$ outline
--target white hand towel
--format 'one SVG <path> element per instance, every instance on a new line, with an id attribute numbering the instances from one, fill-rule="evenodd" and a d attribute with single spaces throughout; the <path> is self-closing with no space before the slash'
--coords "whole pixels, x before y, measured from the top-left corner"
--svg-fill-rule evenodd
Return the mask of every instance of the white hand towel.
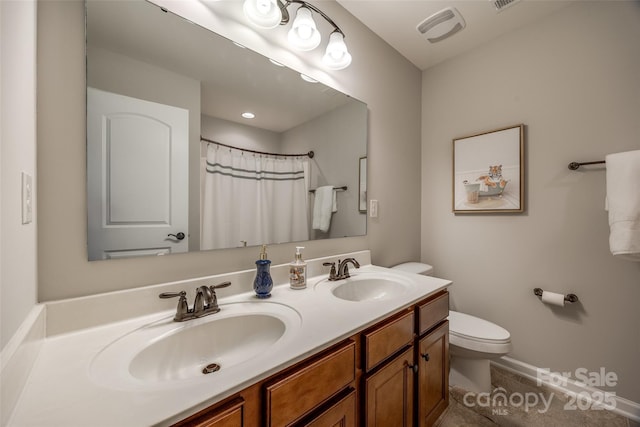
<path id="1" fill-rule="evenodd" d="M 324 186 L 316 188 L 315 196 L 312 227 L 323 232 L 327 232 L 330 226 L 331 216 L 334 208 L 335 200 L 335 192 L 333 186 Z"/>
<path id="2" fill-rule="evenodd" d="M 332 195 L 332 211 L 333 213 L 337 212 L 338 209 L 337 204 L 337 191 L 334 189 L 333 188 Z"/>
<path id="3" fill-rule="evenodd" d="M 640 150 L 636 150 L 607 155 L 605 159 L 606 163 L 606 185 L 608 214 L 610 229 L 610 250 L 613 255 L 628 260 L 640 262 Z"/>

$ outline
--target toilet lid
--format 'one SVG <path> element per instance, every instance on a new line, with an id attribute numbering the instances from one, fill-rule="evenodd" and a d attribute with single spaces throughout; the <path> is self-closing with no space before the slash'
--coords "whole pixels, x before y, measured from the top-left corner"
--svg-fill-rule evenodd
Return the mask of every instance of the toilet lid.
<path id="1" fill-rule="evenodd" d="M 467 314 L 454 311 L 449 311 L 449 324 L 450 334 L 452 334 L 475 340 L 504 342 L 510 340 L 510 333 L 505 329 L 491 322 Z"/>

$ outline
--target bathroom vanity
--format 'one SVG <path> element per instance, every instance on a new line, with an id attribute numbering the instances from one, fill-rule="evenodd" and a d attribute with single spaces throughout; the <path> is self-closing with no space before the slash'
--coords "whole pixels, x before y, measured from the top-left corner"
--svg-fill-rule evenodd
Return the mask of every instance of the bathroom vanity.
<path id="1" fill-rule="evenodd" d="M 413 426 L 416 415 L 419 426 L 431 426 L 448 405 L 448 292 L 443 290 L 418 303 L 402 309 L 397 313 L 321 352 L 179 422 L 174 426 L 282 426 L 293 425 L 318 426 L 333 425 L 350 426 L 366 425 Z"/>
<path id="2" fill-rule="evenodd" d="M 269 300 L 257 300 L 250 288 L 255 272 L 251 270 L 45 304 L 47 336 L 43 340 L 39 354 L 9 424 L 19 426 L 63 425 L 122 426 L 161 425 L 191 426 L 380 425 L 431 425 L 448 405 L 448 280 L 396 271 L 371 265 L 369 251 L 308 260 L 308 289 L 290 290 L 287 280 L 288 264 L 271 267 L 275 285 Z M 183 322 L 174 322 L 176 300 L 159 300 L 159 293 L 186 291 L 192 304 L 194 288 L 230 281 L 231 287 L 219 290 L 220 313 Z M 356 258 L 362 266 L 345 279 L 330 282 L 324 262 L 335 262 L 348 256 Z"/>

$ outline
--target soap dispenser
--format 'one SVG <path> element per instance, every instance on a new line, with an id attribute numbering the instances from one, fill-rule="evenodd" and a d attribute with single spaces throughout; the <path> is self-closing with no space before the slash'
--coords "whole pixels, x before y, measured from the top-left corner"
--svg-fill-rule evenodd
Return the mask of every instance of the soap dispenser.
<path id="1" fill-rule="evenodd" d="M 294 261 L 290 263 L 290 272 L 289 270 L 290 285 L 291 289 L 305 289 L 307 286 L 306 275 L 307 277 L 307 263 L 302 260 L 301 249 L 304 249 L 304 247 L 297 246 Z"/>
<path id="2" fill-rule="evenodd" d="M 253 286 L 257 298 L 265 299 L 271 296 L 271 291 L 273 287 L 273 282 L 270 273 L 270 267 L 271 261 L 267 259 L 266 245 L 262 245 L 262 246 L 259 258 L 261 258 L 255 262 L 257 269 L 256 275 Z"/>

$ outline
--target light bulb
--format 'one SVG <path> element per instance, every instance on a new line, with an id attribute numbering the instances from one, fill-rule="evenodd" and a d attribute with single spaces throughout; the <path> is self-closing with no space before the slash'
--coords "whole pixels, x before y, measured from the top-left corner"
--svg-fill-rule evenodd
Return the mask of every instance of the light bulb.
<path id="1" fill-rule="evenodd" d="M 277 27 L 280 23 L 282 19 L 282 13 L 278 4 L 278 0 L 245 0 L 243 7 L 243 11 L 247 19 L 256 26 L 265 29 L 269 29 Z"/>
<path id="2" fill-rule="evenodd" d="M 291 45 L 298 50 L 307 51 L 314 49 L 321 43 L 321 37 L 320 33 L 317 29 L 310 10 L 303 6 L 296 11 L 296 17 L 288 34 L 288 39 Z"/>
<path id="3" fill-rule="evenodd" d="M 327 68 L 334 70 L 340 70 L 346 68 L 351 64 L 352 58 L 348 51 L 345 43 L 343 34 L 338 31 L 334 31 L 330 36 L 329 42 L 327 46 L 325 54 L 323 57 L 323 62 Z"/>

